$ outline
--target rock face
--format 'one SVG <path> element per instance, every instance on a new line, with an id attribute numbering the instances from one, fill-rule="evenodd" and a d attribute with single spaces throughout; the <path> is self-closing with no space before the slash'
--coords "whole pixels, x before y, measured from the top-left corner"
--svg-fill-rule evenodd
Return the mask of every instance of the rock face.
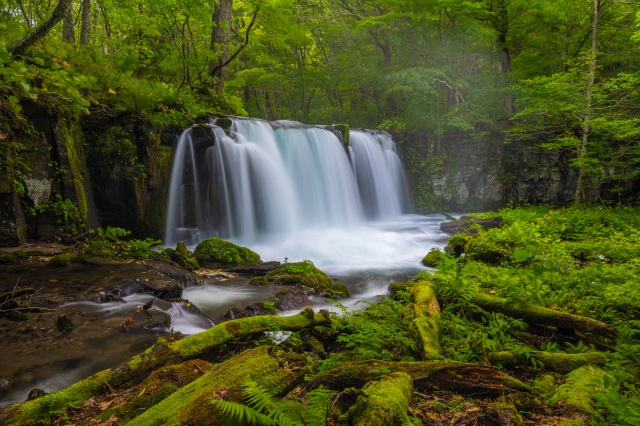
<path id="1" fill-rule="evenodd" d="M 27 133 L 20 129 L 11 129 L 13 141 L 22 148 L 15 155 L 19 158 L 18 167 L 22 167 L 11 178 L 11 171 L 0 173 L 0 247 L 16 246 L 26 241 L 27 237 L 38 239 L 51 239 L 59 236 L 62 221 L 67 221 L 69 211 L 63 211 L 62 201 L 69 202 L 76 208 L 80 227 L 92 230 L 102 225 L 122 227 L 131 230 L 138 236 L 161 238 L 164 228 L 165 208 L 173 151 L 172 146 L 177 130 L 172 128 L 161 128 L 124 116 L 115 118 L 90 116 L 79 119 L 69 119 L 56 114 L 37 104 L 24 102 L 22 112 L 35 131 Z"/>
<path id="2" fill-rule="evenodd" d="M 575 183 L 575 172 L 568 166 L 568 159 L 559 154 L 536 147 L 534 143 L 517 142 L 505 143 L 504 133 L 488 134 L 477 139 L 465 133 L 451 132 L 431 139 L 428 135 L 393 135 L 403 155 L 408 176 L 414 192 L 413 198 L 418 209 L 424 211 L 479 211 L 496 209 L 510 202 L 514 204 L 531 203 L 564 204 L 572 200 Z"/>

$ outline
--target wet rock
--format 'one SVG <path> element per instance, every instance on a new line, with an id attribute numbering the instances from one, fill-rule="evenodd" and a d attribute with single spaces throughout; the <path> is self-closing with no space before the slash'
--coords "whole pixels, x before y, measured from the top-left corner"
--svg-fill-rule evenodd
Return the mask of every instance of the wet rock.
<path id="1" fill-rule="evenodd" d="M 27 399 L 27 401 L 30 401 L 41 397 L 46 395 L 47 393 L 43 390 L 39 388 L 33 388 L 29 393 Z"/>
<path id="2" fill-rule="evenodd" d="M 230 319 L 244 318 L 247 317 L 263 315 L 269 315 L 273 313 L 273 309 L 269 309 L 265 307 L 263 303 L 254 303 L 249 305 L 242 309 L 235 307 L 231 308 L 224 316 L 225 318 Z"/>
<path id="3" fill-rule="evenodd" d="M 8 379 L 1 377 L 0 378 L 0 392 L 4 392 L 10 389 L 11 387 L 11 383 Z"/>
<path id="4" fill-rule="evenodd" d="M 500 227 L 502 221 L 502 217 L 496 217 L 484 219 L 474 218 L 467 216 L 462 216 L 460 219 L 448 222 L 443 222 L 440 226 L 442 231 L 448 234 L 452 235 L 461 233 L 469 235 L 477 233 L 479 229 L 488 229 Z"/>
<path id="5" fill-rule="evenodd" d="M 225 268 L 225 271 L 247 275 L 262 276 L 275 269 L 281 265 L 281 263 L 277 261 L 273 261 L 265 262 L 260 261 L 258 262 L 242 266 L 237 266 L 229 268 Z"/>
<path id="6" fill-rule="evenodd" d="M 12 321 L 24 321 L 28 320 L 28 315 L 24 312 L 16 310 L 12 311 L 11 311 L 7 314 L 7 318 Z"/>
<path id="7" fill-rule="evenodd" d="M 275 295 L 276 300 L 274 304 L 275 308 L 282 310 L 290 310 L 297 309 L 304 305 L 307 299 L 303 294 L 300 294 L 290 290 L 283 290 Z"/>
<path id="8" fill-rule="evenodd" d="M 56 323 L 56 326 L 60 332 L 67 332 L 72 330 L 73 328 L 78 326 L 81 322 L 80 316 L 75 315 L 71 315 L 63 314 L 58 316 Z"/>

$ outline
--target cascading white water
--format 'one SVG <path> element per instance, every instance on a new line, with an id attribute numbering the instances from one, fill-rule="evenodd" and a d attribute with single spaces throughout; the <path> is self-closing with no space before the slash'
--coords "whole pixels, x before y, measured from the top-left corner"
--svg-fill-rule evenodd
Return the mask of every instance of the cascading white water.
<path id="1" fill-rule="evenodd" d="M 229 137 L 217 126 L 194 126 L 183 133 L 177 144 L 171 180 L 165 237 L 165 245 L 174 245 L 178 240 L 194 244 L 203 239 L 215 235 L 245 244 L 288 236 L 308 230 L 358 226 L 368 219 L 390 218 L 402 214 L 406 207 L 406 183 L 401 163 L 390 135 L 381 132 L 351 131 L 349 155 L 341 142 L 333 132 L 321 127 L 311 127 L 292 122 L 269 122 L 246 119 L 234 119 Z"/>

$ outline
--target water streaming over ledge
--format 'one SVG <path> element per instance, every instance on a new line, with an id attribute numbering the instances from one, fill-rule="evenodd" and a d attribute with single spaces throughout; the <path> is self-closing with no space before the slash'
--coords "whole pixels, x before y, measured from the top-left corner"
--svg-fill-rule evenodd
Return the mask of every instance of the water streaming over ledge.
<path id="1" fill-rule="evenodd" d="M 398 217 L 407 210 L 408 203 L 406 178 L 394 143 L 387 132 L 351 130 L 348 148 L 340 139 L 340 134 L 327 128 L 286 121 L 272 122 L 249 119 L 234 119 L 228 135 L 219 127 L 212 124 L 194 126 L 184 131 L 177 144 L 171 180 L 164 245 L 171 246 L 181 240 L 193 245 L 205 238 L 217 236 L 247 245 L 299 235 L 313 230 L 348 229 L 370 222 Z"/>

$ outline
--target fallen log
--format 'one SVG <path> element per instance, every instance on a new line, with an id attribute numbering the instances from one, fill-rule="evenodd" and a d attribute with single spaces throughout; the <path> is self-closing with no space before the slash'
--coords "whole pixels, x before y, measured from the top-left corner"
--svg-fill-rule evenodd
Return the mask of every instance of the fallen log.
<path id="1" fill-rule="evenodd" d="M 413 387 L 411 378 L 408 374 L 400 372 L 385 375 L 380 380 L 367 383 L 362 390 L 362 394 L 358 396 L 354 404 L 349 409 L 347 415 L 349 419 L 349 424 L 356 426 L 384 426 L 411 425 L 407 413 L 408 408 L 411 401 Z"/>
<path id="2" fill-rule="evenodd" d="M 606 360 L 603 353 L 598 352 L 594 352 L 574 354 L 554 353 L 543 351 L 533 351 L 526 353 L 517 353 L 513 351 L 501 351 L 486 354 L 488 360 L 493 364 L 499 364 L 505 366 L 510 366 L 531 364 L 530 358 L 532 357 L 546 370 L 562 373 L 568 373 L 582 366 L 591 364 L 601 366 L 605 364 Z"/>
<path id="3" fill-rule="evenodd" d="M 294 331 L 318 325 L 329 325 L 331 320 L 326 313 L 314 314 L 313 310 L 307 309 L 291 317 L 267 316 L 251 317 L 228 321 L 217 325 L 208 330 L 175 342 L 168 342 L 162 338 L 153 346 L 141 354 L 134 356 L 130 361 L 100 372 L 78 382 L 64 390 L 52 393 L 37 399 L 5 408 L 0 413 L 0 424 L 13 425 L 30 425 L 40 422 L 45 422 L 53 415 L 63 409 L 80 404 L 91 397 L 107 390 L 129 388 L 139 383 L 160 367 L 180 363 L 203 355 L 223 344 L 235 339 L 250 336 L 256 333 L 275 330 Z"/>
<path id="4" fill-rule="evenodd" d="M 199 378 L 175 392 L 126 424 L 131 426 L 197 424 L 227 424 L 224 416 L 212 399 L 238 402 L 242 401 L 241 383 L 246 380 L 254 381 L 273 395 L 283 395 L 301 383 L 305 374 L 306 356 L 284 351 L 276 347 L 263 345 L 243 352 L 219 365 Z"/>
<path id="5" fill-rule="evenodd" d="M 437 389 L 455 392 L 467 395 L 477 395 L 491 397 L 495 397 L 515 391 L 529 391 L 528 387 L 518 380 L 492 367 L 445 360 L 410 362 L 397 362 L 370 360 L 343 363 L 327 373 L 316 378 L 313 388 L 322 385 L 333 390 L 340 390 L 350 387 L 362 388 L 369 381 L 378 379 L 391 372 L 404 372 L 410 375 L 415 388 L 421 390 Z"/>
<path id="6" fill-rule="evenodd" d="M 588 415 L 593 415 L 595 411 L 592 395 L 599 390 L 603 390 L 605 378 L 613 384 L 616 380 L 612 376 L 596 366 L 587 365 L 579 368 L 569 373 L 566 377 L 565 383 L 557 388 L 550 400 L 551 403 L 556 403 L 574 408 Z"/>
<path id="7" fill-rule="evenodd" d="M 569 329 L 597 334 L 608 338 L 615 339 L 617 335 L 617 330 L 608 324 L 585 317 L 570 314 L 536 305 L 520 300 L 512 300 L 492 295 L 482 293 L 478 293 L 473 297 L 473 302 L 482 309 L 489 311 L 500 312 L 511 317 L 521 319 L 530 323 L 557 327 L 561 329 Z"/>
<path id="8" fill-rule="evenodd" d="M 411 332 L 420 346 L 421 355 L 423 360 L 442 358 L 441 349 L 439 342 L 439 335 L 440 329 L 438 321 L 440 317 L 440 306 L 432 282 L 425 280 L 416 281 L 414 286 L 409 289 L 414 301 L 411 307 L 413 318 L 411 325 Z"/>

